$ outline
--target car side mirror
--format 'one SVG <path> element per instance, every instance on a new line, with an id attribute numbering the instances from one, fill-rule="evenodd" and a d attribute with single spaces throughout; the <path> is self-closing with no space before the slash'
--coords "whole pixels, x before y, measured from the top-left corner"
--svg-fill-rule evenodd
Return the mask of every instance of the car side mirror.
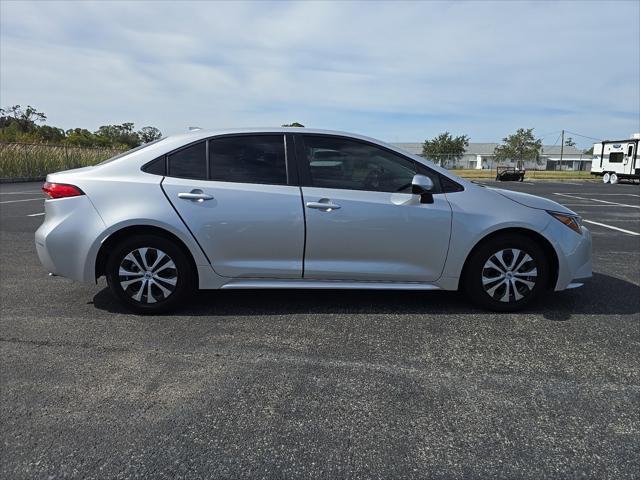
<path id="1" fill-rule="evenodd" d="M 433 196 L 434 184 L 430 177 L 421 174 L 417 174 L 413 177 L 411 185 L 413 194 L 421 196 L 421 203 L 433 203 Z"/>

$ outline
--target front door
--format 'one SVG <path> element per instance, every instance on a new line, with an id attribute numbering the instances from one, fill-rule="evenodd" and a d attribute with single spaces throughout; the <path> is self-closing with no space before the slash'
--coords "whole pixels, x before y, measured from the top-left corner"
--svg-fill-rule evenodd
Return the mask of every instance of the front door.
<path id="1" fill-rule="evenodd" d="M 421 203 L 419 196 L 411 194 L 411 182 L 416 170 L 416 163 L 412 160 L 372 144 L 343 137 L 316 135 L 302 135 L 296 138 L 301 141 L 297 151 L 301 167 L 303 202 L 305 209 L 307 232 L 304 267 L 304 279 L 380 281 L 427 282 L 439 279 L 448 253 L 451 223 L 451 208 L 444 194 L 433 194 L 433 203 Z M 424 168 L 423 173 L 431 174 L 438 189 L 438 175 Z"/>
<path id="2" fill-rule="evenodd" d="M 284 135 L 263 135 L 221 136 L 183 149 L 168 156 L 168 171 L 162 185 L 167 196 L 194 235 L 209 258 L 213 268 L 219 275 L 229 277 L 301 278 L 304 241 L 304 218 L 299 187 L 288 184 Z M 208 160 L 204 155 L 208 149 Z"/>

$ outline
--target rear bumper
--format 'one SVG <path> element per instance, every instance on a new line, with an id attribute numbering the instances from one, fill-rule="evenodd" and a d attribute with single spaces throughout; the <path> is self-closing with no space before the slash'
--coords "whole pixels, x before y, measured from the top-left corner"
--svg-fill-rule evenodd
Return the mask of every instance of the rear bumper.
<path id="1" fill-rule="evenodd" d="M 50 200 L 45 200 L 45 220 L 35 233 L 35 243 L 38 256 L 45 269 L 51 273 L 78 281 L 94 282 L 94 274 L 88 266 L 88 259 L 96 239 L 105 229 L 104 223 L 87 196 L 74 197 Z"/>

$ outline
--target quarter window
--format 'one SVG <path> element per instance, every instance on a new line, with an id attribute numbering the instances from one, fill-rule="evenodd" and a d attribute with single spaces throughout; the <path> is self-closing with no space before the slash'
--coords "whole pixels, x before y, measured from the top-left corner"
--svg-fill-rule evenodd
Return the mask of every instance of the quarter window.
<path id="1" fill-rule="evenodd" d="M 328 188 L 389 192 L 410 192 L 412 179 L 416 172 L 414 162 L 405 158 L 369 144 L 342 138 L 305 135 L 304 140 L 306 161 L 309 166 L 311 186 Z"/>
<path id="2" fill-rule="evenodd" d="M 212 180 L 231 182 L 283 185 L 287 184 L 287 175 L 284 140 L 284 135 L 244 135 L 227 137 L 210 140 L 210 168 Z"/>
<path id="3" fill-rule="evenodd" d="M 198 179 L 207 179 L 206 164 L 206 149 L 205 142 L 200 142 L 180 150 L 172 154 L 168 155 L 168 176 L 175 177 Z"/>

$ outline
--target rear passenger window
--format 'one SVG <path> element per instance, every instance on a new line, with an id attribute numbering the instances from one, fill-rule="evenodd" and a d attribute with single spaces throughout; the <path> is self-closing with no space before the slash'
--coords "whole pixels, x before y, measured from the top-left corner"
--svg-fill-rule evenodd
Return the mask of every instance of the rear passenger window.
<path id="1" fill-rule="evenodd" d="M 210 141 L 210 171 L 212 180 L 232 182 L 283 185 L 287 184 L 287 176 L 284 139 L 284 135 L 245 135 L 219 138 Z"/>
<path id="2" fill-rule="evenodd" d="M 205 142 L 201 142 L 178 151 L 172 154 L 168 155 L 168 176 L 175 177 L 198 179 L 206 179 L 207 175 L 206 168 L 206 151 Z"/>

